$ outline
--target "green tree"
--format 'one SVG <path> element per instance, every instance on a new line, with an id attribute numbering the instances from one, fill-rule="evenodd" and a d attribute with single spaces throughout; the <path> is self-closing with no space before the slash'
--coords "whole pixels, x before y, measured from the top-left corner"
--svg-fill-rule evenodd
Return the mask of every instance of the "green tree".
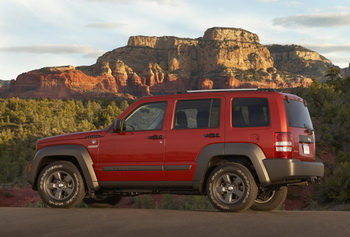
<path id="1" fill-rule="evenodd" d="M 128 108 L 128 102 L 111 100 L 112 99 L 92 100 L 78 100 L 40 99 L 22 99 L 16 98 L 0 99 L 0 185 L 17 183 L 24 180 L 24 173 L 25 167 L 28 161 L 32 160 L 35 153 L 36 140 L 45 137 L 72 132 L 92 130 L 105 128 L 110 125 L 113 121 L 122 111 L 121 107 Z"/>
<path id="2" fill-rule="evenodd" d="M 330 68 L 328 74 L 328 80 L 324 83 L 315 80 L 309 88 L 299 88 L 294 91 L 308 101 L 310 113 L 312 117 L 316 134 L 317 156 L 320 157 L 325 153 L 331 157 L 335 157 L 335 160 L 324 160 L 326 173 L 323 181 L 319 186 L 317 197 L 319 201 L 325 202 L 346 203 L 350 203 L 349 173 L 350 165 L 350 149 L 349 145 L 350 141 L 350 77 L 344 78 L 340 77 L 340 72 L 338 68 Z"/>

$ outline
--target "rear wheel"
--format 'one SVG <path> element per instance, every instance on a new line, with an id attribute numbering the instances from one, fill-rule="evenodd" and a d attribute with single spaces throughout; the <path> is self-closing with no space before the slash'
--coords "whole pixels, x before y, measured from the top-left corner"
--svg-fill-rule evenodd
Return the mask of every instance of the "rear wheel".
<path id="1" fill-rule="evenodd" d="M 62 208 L 69 208 L 74 207 L 81 203 L 81 202 L 85 196 L 84 182 L 82 177 L 79 171 L 75 165 L 70 162 L 66 161 L 56 161 L 46 166 L 40 174 L 38 180 L 38 192 L 40 196 L 44 203 L 51 207 Z"/>
<path id="2" fill-rule="evenodd" d="M 240 164 L 236 163 L 228 163 L 218 167 L 210 174 L 207 187 L 208 198 L 215 208 L 221 211 L 232 212 L 236 212 L 244 210 L 250 208 L 254 202 L 257 196 L 258 188 L 256 184 L 253 176 L 249 170 L 244 166 Z"/>
<path id="3" fill-rule="evenodd" d="M 257 198 L 251 208 L 252 209 L 258 211 L 269 211 L 274 210 L 281 206 L 284 202 L 287 196 L 288 191 L 287 187 L 283 186 L 278 189 L 270 189 L 264 190 L 259 192 Z"/>

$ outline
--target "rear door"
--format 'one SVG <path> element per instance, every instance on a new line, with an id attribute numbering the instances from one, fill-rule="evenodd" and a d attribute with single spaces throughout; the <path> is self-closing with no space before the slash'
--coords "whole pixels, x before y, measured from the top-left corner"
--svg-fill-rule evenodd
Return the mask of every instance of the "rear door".
<path id="1" fill-rule="evenodd" d="M 301 99 L 297 100 L 287 99 L 284 102 L 286 110 L 288 121 L 288 126 L 289 126 L 288 130 L 292 133 L 293 143 L 293 152 L 292 157 L 303 160 L 315 160 L 315 138 L 313 130 L 313 125 L 306 105 Z"/>
<path id="2" fill-rule="evenodd" d="M 271 148 L 272 139 L 271 132 L 273 124 L 276 123 L 270 115 L 271 111 L 271 98 L 266 94 L 265 96 L 259 95 L 254 96 L 254 95 L 246 93 L 247 94 L 241 94 L 234 96 L 230 102 L 230 106 L 231 112 L 227 114 L 226 120 L 230 122 L 227 127 L 226 137 L 225 141 L 235 143 L 251 143 L 256 144 L 262 148 L 267 156 L 272 152 L 265 148 Z"/>
<path id="3" fill-rule="evenodd" d="M 224 140 L 224 133 L 223 110 L 225 101 L 223 97 L 201 98 L 177 100 L 174 107 L 172 126 L 167 132 L 166 147 L 166 153 L 164 170 L 165 180 L 168 181 L 192 181 L 194 173 L 197 166 L 196 159 L 202 149 L 208 145 L 223 142 Z"/>

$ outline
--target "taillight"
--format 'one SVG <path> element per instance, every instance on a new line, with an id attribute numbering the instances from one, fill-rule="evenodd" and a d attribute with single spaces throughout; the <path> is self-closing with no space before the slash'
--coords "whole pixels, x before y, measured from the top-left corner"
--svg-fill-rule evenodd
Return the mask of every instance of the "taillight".
<path id="1" fill-rule="evenodd" d="M 274 135 L 275 158 L 291 158 L 292 156 L 292 147 L 293 143 L 292 138 L 292 134 L 288 132 L 276 132 Z"/>

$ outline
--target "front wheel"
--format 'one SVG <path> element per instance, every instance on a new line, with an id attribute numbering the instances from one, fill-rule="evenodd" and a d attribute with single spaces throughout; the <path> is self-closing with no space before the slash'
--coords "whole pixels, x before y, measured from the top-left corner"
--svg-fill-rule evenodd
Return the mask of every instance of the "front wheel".
<path id="1" fill-rule="evenodd" d="M 210 201 L 214 207 L 221 211 L 232 212 L 236 212 L 244 210 L 250 208 L 254 202 L 257 196 L 258 188 L 256 184 L 255 180 L 251 172 L 244 166 L 240 164 L 236 163 L 229 163 L 217 167 L 214 171 L 210 174 L 207 186 L 207 191 L 208 197 Z"/>
<path id="2" fill-rule="evenodd" d="M 81 202 L 85 196 L 85 191 L 84 182 L 82 177 L 79 171 L 75 165 L 70 162 L 66 161 L 56 161 L 46 166 L 40 174 L 38 180 L 38 192 L 40 196 L 44 203 L 51 207 L 62 208 L 69 208 L 74 207 L 81 203 Z"/>
<path id="3" fill-rule="evenodd" d="M 257 198 L 251 208 L 252 209 L 258 211 L 269 211 L 274 210 L 281 206 L 284 202 L 287 196 L 288 191 L 287 187 L 283 186 L 278 189 L 270 189 L 264 190 L 259 192 Z"/>

